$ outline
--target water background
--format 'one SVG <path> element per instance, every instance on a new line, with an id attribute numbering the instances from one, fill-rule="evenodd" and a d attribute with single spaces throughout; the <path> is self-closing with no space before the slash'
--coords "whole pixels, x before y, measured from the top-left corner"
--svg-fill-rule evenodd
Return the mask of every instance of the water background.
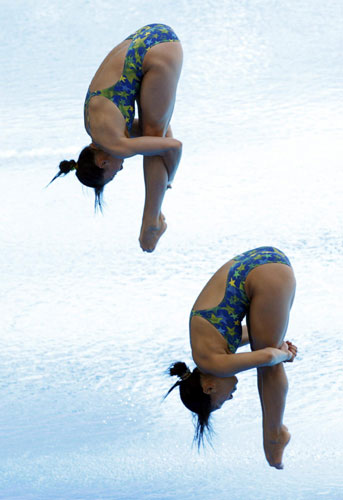
<path id="1" fill-rule="evenodd" d="M 0 0 L 1 116 L 0 180 L 2 191 L 0 271 L 1 275 L 0 394 L 0 498 L 6 500 L 98 500 L 140 500 L 343 499 L 342 348 L 342 255 L 343 5 L 340 0 L 228 0 L 221 2 L 192 0 L 124 2 L 105 0 L 14 0 Z M 160 401 L 172 382 L 164 373 L 170 362 L 180 359 L 191 363 L 188 338 L 188 311 L 202 287 L 219 266 L 239 252 L 270 243 L 285 251 L 294 265 L 298 286 L 287 337 L 299 346 L 297 362 L 286 367 L 290 385 L 285 419 L 293 438 L 286 451 L 284 472 L 268 467 L 262 449 L 260 409 L 254 371 L 242 373 L 235 398 L 214 416 L 214 447 L 199 455 L 191 445 L 193 428 L 189 412 L 180 404 L 177 392 Z M 142 253 L 137 242 L 144 198 L 141 156 L 126 161 L 124 170 L 105 190 L 106 209 L 103 216 L 93 215 L 93 195 L 70 174 L 44 190 L 62 159 L 75 158 L 88 141 L 82 118 L 83 100 L 91 78 L 106 53 L 132 31 L 153 21 L 171 24 L 183 42 L 185 58 L 172 125 L 175 136 L 184 142 L 184 154 L 172 191 L 167 193 L 163 209 L 169 226 L 153 255 Z"/>

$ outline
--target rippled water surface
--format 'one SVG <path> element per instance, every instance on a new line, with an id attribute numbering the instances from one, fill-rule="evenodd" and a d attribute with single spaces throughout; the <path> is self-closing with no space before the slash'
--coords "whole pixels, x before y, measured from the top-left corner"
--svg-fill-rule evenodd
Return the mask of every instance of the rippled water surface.
<path id="1" fill-rule="evenodd" d="M 208 500 L 343 499 L 342 377 L 342 248 L 343 10 L 341 0 L 225 1 L 144 1 L 130 4 L 107 0 L 40 1 L 2 0 L 0 25 L 2 74 L 0 175 L 2 190 L 1 238 L 0 435 L 0 499 L 12 500 L 161 499 Z M 254 371 L 242 373 L 235 399 L 214 416 L 214 448 L 198 454 L 191 446 L 193 422 L 174 392 L 163 404 L 162 399 L 170 384 L 164 370 L 175 359 L 191 362 L 188 343 L 188 314 L 198 292 L 214 271 L 237 252 L 272 243 L 285 251 L 294 265 L 298 287 L 287 336 L 299 346 L 298 360 L 287 368 L 290 386 L 285 421 L 294 436 L 285 454 L 285 471 L 270 469 L 264 459 L 261 440 L 261 418 Z M 155 253 L 143 255 L 137 243 L 144 193 L 140 158 L 127 159 L 123 173 L 105 190 L 106 208 L 103 216 L 93 216 L 93 194 L 82 188 L 72 174 L 45 189 L 61 159 L 75 157 L 88 140 L 82 121 L 83 98 L 95 69 L 106 53 L 131 32 L 149 22 L 171 24 L 183 42 L 185 58 L 173 120 L 174 135 L 184 142 L 184 155 L 173 188 L 166 196 L 164 210 L 169 226 Z"/>

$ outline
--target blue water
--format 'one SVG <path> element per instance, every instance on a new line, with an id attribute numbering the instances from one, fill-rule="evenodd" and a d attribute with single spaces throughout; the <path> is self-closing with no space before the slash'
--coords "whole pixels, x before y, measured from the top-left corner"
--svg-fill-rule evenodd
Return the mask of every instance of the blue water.
<path id="1" fill-rule="evenodd" d="M 2 0 L 0 23 L 2 77 L 0 175 L 2 195 L 0 271 L 1 275 L 0 398 L 0 499 L 13 500 L 179 499 L 196 500 L 343 499 L 343 437 L 342 307 L 343 254 L 342 250 L 343 8 L 341 1 L 297 0 L 156 1 L 150 0 L 127 4 L 106 0 L 59 2 L 55 0 Z M 162 398 L 171 383 L 164 372 L 171 361 L 181 359 L 191 363 L 188 341 L 188 313 L 203 284 L 220 265 L 237 253 L 266 243 L 284 249 L 294 265 L 298 286 L 287 337 L 299 346 L 297 362 L 287 367 L 290 387 L 285 419 L 293 438 L 285 454 L 285 470 L 277 471 L 267 465 L 262 450 L 260 410 L 254 371 L 242 373 L 235 398 L 214 416 L 214 448 L 198 454 L 191 444 L 193 427 L 189 413 L 180 403 L 176 391 L 163 403 Z M 141 157 L 125 161 L 125 169 L 105 191 L 106 208 L 104 216 L 93 216 L 93 195 L 70 175 L 45 189 L 61 160 L 75 157 L 88 140 L 82 121 L 83 98 L 93 74 L 105 54 L 133 30 L 152 21 L 171 24 L 183 42 L 185 59 L 172 125 L 175 136 L 184 142 L 184 155 L 172 191 L 167 193 L 164 208 L 169 226 L 154 254 L 142 254 L 137 241 L 144 197 Z"/>

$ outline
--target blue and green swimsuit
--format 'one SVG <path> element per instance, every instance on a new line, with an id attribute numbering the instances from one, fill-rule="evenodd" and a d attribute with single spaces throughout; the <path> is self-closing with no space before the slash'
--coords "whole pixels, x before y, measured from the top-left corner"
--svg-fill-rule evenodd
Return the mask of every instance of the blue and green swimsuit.
<path id="1" fill-rule="evenodd" d="M 143 64 L 144 58 L 149 49 L 155 45 L 167 42 L 179 42 L 178 37 L 170 27 L 163 24 L 151 24 L 141 28 L 127 38 L 127 40 L 132 40 L 128 48 L 126 55 L 122 74 L 119 80 L 113 85 L 105 89 L 92 92 L 88 89 L 84 105 L 86 126 L 89 130 L 88 108 L 90 99 L 95 96 L 104 96 L 113 102 L 120 110 L 126 122 L 127 129 L 130 134 L 134 118 L 135 108 L 135 102 L 139 95 L 141 82 L 143 77 Z"/>
<path id="2" fill-rule="evenodd" d="M 199 316 L 210 322 L 224 337 L 227 341 L 230 352 L 235 353 L 240 344 L 242 336 L 242 328 L 241 323 L 247 312 L 250 304 L 244 287 L 247 276 L 253 269 L 264 264 L 273 263 L 282 263 L 286 265 L 291 266 L 290 262 L 286 255 L 281 251 L 273 247 L 261 247 L 243 253 L 237 256 L 233 259 L 234 263 L 229 270 L 226 285 L 226 289 L 224 297 L 218 306 L 208 309 L 191 311 L 190 319 L 194 316 Z"/>

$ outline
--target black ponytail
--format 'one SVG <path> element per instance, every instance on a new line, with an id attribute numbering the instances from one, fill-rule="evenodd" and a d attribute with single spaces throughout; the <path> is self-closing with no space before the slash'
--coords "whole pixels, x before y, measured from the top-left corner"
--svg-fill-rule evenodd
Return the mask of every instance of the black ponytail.
<path id="1" fill-rule="evenodd" d="M 197 367 L 191 372 L 187 365 L 183 362 L 178 361 L 172 364 L 167 371 L 170 376 L 178 376 L 179 380 L 171 387 L 165 396 L 165 399 L 175 387 L 179 386 L 179 391 L 181 400 L 186 407 L 192 412 L 195 419 L 195 429 L 194 442 L 196 442 L 199 450 L 201 445 L 204 445 L 204 434 L 210 442 L 212 431 L 211 425 L 209 421 L 212 409 L 211 406 L 211 399 L 209 395 L 204 393 L 201 383 L 200 376 L 200 372 Z"/>
<path id="2" fill-rule="evenodd" d="M 76 169 L 77 165 L 77 164 L 73 159 L 68 161 L 67 160 L 63 160 L 59 165 L 59 171 L 55 176 L 50 182 L 48 185 L 52 183 L 55 179 L 62 175 L 66 175 L 67 174 L 71 171 Z"/>
<path id="3" fill-rule="evenodd" d="M 99 208 L 102 212 L 103 203 L 104 175 L 103 169 L 99 168 L 95 163 L 94 150 L 88 146 L 81 151 L 77 162 L 74 160 L 64 160 L 59 165 L 59 171 L 49 183 L 50 185 L 54 180 L 62 175 L 67 175 L 70 171 L 75 170 L 76 175 L 80 182 L 88 187 L 94 188 L 95 194 L 95 211 Z"/>

